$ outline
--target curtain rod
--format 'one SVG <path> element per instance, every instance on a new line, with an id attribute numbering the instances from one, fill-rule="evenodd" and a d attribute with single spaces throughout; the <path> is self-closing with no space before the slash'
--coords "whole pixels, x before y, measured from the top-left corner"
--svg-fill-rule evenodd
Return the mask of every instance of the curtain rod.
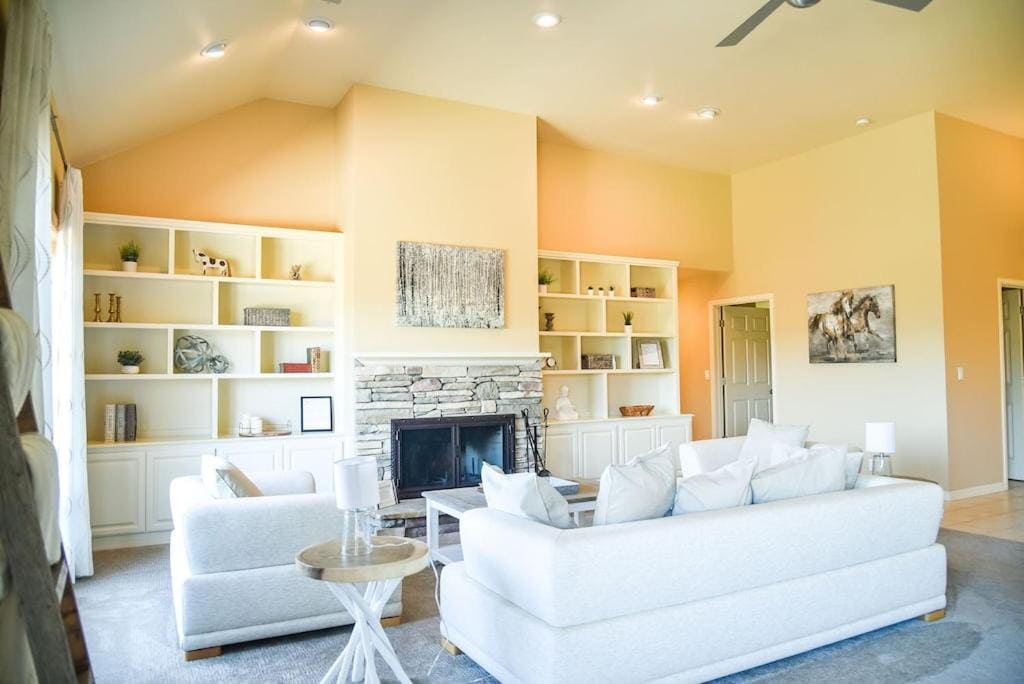
<path id="1" fill-rule="evenodd" d="M 57 121 L 57 117 L 51 108 L 50 121 L 52 130 L 56 139 L 58 149 L 63 165 L 64 170 L 67 171 L 69 166 Z"/>

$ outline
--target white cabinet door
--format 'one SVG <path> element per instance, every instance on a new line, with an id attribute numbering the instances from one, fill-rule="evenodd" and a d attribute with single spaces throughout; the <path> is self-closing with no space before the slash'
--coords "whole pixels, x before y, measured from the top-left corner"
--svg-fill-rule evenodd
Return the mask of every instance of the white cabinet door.
<path id="1" fill-rule="evenodd" d="M 89 497 L 92 532 L 95 537 L 144 532 L 146 524 L 145 513 L 145 453 L 141 451 L 121 451 L 110 454 L 100 454 L 88 453 L 87 466 L 90 493 Z"/>
<path id="2" fill-rule="evenodd" d="M 285 449 L 283 466 L 285 470 L 301 470 L 308 471 L 313 475 L 318 493 L 329 493 L 334 491 L 333 484 L 333 462 L 341 457 L 341 443 L 337 441 L 323 440 L 324 441 L 301 441 L 288 444 Z"/>
<path id="3" fill-rule="evenodd" d="M 147 450 L 147 531 L 165 531 L 173 528 L 169 496 L 170 481 L 178 477 L 199 475 L 201 468 L 201 456 L 205 453 L 209 454 L 214 450 L 211 445 L 204 446 L 184 446 Z"/>
<path id="4" fill-rule="evenodd" d="M 549 432 L 547 436 L 545 465 L 553 475 L 566 479 L 571 479 L 579 477 L 576 466 L 577 436 L 575 430 L 563 432 L 556 432 L 549 428 Z"/>
<path id="5" fill-rule="evenodd" d="M 222 446 L 217 446 L 216 454 L 227 459 L 238 468 L 244 472 L 264 472 L 282 469 L 282 458 L 283 450 L 281 444 L 261 439 L 254 439 L 251 443 L 243 442 L 232 443 Z"/>
<path id="6" fill-rule="evenodd" d="M 616 461 L 616 429 L 614 425 L 600 425 L 589 427 L 581 427 L 579 432 L 580 448 L 580 466 L 579 477 L 585 479 L 598 479 L 606 467 Z"/>
<path id="7" fill-rule="evenodd" d="M 654 449 L 656 445 L 656 431 L 654 425 L 646 423 L 635 425 L 621 425 L 620 430 L 620 446 L 617 463 L 625 463 L 634 457 Z"/>

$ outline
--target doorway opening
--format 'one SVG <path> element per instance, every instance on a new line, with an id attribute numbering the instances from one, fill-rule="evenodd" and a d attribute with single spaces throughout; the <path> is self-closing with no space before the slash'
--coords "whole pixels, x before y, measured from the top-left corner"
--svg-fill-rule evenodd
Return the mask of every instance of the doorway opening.
<path id="1" fill-rule="evenodd" d="M 1003 386 L 1005 474 L 1007 480 L 1024 481 L 1024 285 L 1009 286 L 1001 284 L 1000 292 Z"/>
<path id="2" fill-rule="evenodd" d="M 710 375 L 712 396 L 712 436 L 717 437 L 733 437 L 746 435 L 750 419 L 755 418 L 771 422 L 774 414 L 774 362 L 772 349 L 773 327 L 773 301 L 770 294 L 751 297 L 711 302 L 712 336 L 712 367 Z"/>

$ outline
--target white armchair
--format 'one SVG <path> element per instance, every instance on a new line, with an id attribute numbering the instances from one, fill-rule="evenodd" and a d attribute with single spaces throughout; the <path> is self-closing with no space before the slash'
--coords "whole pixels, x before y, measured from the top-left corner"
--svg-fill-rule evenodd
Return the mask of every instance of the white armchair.
<path id="1" fill-rule="evenodd" d="M 341 515 L 331 494 L 317 495 L 312 474 L 300 471 L 248 474 L 265 496 L 239 499 L 216 499 L 210 496 L 199 477 L 182 477 L 171 482 L 170 499 L 174 525 L 170 548 L 172 587 L 179 644 L 188 659 L 218 655 L 223 645 L 354 623 L 323 583 L 300 576 L 294 565 L 295 554 L 304 547 L 336 537 L 341 529 Z M 402 614 L 400 586 L 383 611 L 383 617 L 394 618 Z"/>

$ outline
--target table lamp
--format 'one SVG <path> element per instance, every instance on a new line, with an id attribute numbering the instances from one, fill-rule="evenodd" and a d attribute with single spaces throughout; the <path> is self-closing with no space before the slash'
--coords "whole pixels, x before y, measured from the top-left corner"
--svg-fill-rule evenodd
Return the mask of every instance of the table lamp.
<path id="1" fill-rule="evenodd" d="M 872 455 L 870 471 L 872 475 L 889 476 L 893 475 L 891 456 L 895 451 L 895 422 L 867 422 L 865 426 L 865 450 Z"/>
<path id="2" fill-rule="evenodd" d="M 341 533 L 341 556 L 353 556 L 369 554 L 372 549 L 368 519 L 368 512 L 379 504 L 379 495 L 376 460 L 372 455 L 338 460 L 334 462 L 334 472 L 336 504 L 343 514 L 343 521 Z"/>

